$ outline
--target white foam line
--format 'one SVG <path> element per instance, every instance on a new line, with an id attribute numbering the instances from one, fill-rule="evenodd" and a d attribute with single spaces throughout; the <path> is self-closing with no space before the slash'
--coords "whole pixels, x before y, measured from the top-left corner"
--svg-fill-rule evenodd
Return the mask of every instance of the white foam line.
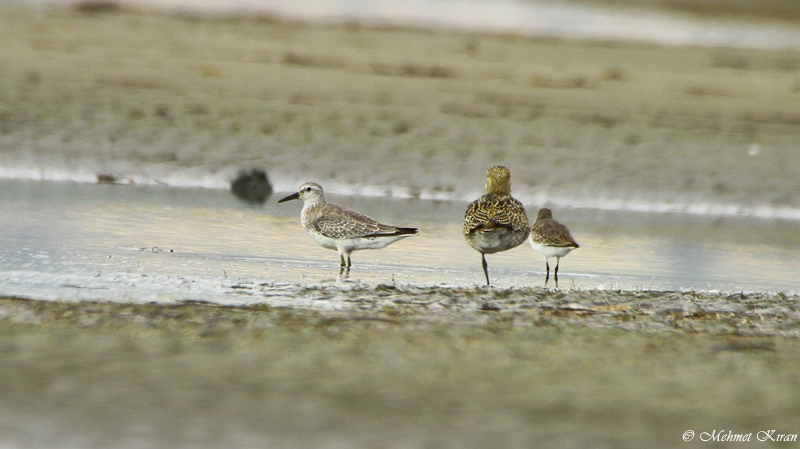
<path id="1" fill-rule="evenodd" d="M 15 179 L 45 181 L 71 181 L 83 183 L 90 183 L 97 182 L 97 175 L 93 173 L 79 173 L 67 171 L 38 168 L 18 167 L 9 168 L 5 167 L 0 167 L 0 178 L 5 179 Z"/>
<path id="2" fill-rule="evenodd" d="M 639 200 L 619 198 L 583 198 L 550 196 L 545 193 L 524 193 L 514 194 L 524 204 L 537 207 L 554 206 L 566 208 L 667 214 L 671 213 L 692 215 L 715 216 L 747 217 L 765 219 L 781 219 L 795 221 L 800 221 L 800 208 L 767 206 L 768 205 L 748 205 L 705 202 L 669 202 L 654 200 Z M 361 196 L 403 199 L 415 198 L 409 193 L 413 190 L 403 187 L 383 185 L 371 186 L 358 186 L 346 184 L 326 183 L 325 190 L 329 193 L 344 196 Z M 422 200 L 436 201 L 469 202 L 480 196 L 483 192 L 475 191 L 460 195 L 455 193 L 422 189 L 417 197 Z M 285 192 L 291 192 L 296 187 L 286 187 Z"/>
<path id="3" fill-rule="evenodd" d="M 336 23 L 356 21 L 369 24 L 469 30 L 483 32 L 515 33 L 575 38 L 651 42 L 674 45 L 730 46 L 748 48 L 800 48 L 800 32 L 795 27 L 779 24 L 758 24 L 705 19 L 640 8 L 614 8 L 595 5 L 512 0 L 373 0 L 367 1 L 339 0 L 122 0 L 125 4 L 146 9 L 189 12 L 222 15 L 275 14 L 294 19 Z"/>
<path id="4" fill-rule="evenodd" d="M 541 195 L 536 202 L 525 201 L 524 197 L 519 197 L 525 204 L 536 204 L 540 206 L 552 205 L 567 208 L 576 208 L 615 211 L 625 211 L 649 213 L 672 213 L 711 216 L 735 216 L 768 219 L 781 219 L 795 221 L 800 221 L 800 209 L 789 207 L 777 207 L 761 205 L 757 206 L 751 206 L 735 204 L 724 204 L 705 202 L 691 203 L 625 200 L 615 199 L 611 200 L 599 198 L 591 199 L 585 199 L 546 197 L 543 201 Z"/>
<path id="5" fill-rule="evenodd" d="M 565 208 L 650 213 L 669 213 L 708 216 L 723 216 L 800 221 L 800 208 L 778 206 L 704 202 L 644 200 L 609 197 L 584 198 L 551 196 L 544 192 L 523 192 L 515 192 L 515 197 L 530 207 L 552 206 Z M 130 174 L 114 174 L 119 184 L 160 186 L 183 188 L 200 188 L 228 190 L 236 171 L 232 169 L 215 173 L 210 173 L 197 168 L 179 169 L 173 167 L 151 166 Z M 332 181 L 324 183 L 326 193 L 344 196 L 360 196 L 376 198 L 411 199 L 415 197 L 426 201 L 469 202 L 480 196 L 483 192 L 471 191 L 461 194 L 429 189 L 419 189 L 415 196 L 413 188 L 391 185 L 357 185 Z M 69 181 L 83 183 L 98 183 L 97 172 L 75 171 L 22 167 L 0 167 L 0 179 L 19 179 L 41 181 Z M 292 192 L 302 183 L 294 179 L 281 179 L 277 182 L 272 178 L 274 192 Z"/>
<path id="6" fill-rule="evenodd" d="M 800 221 L 800 208 L 762 205 L 746 205 L 730 203 L 696 202 L 669 202 L 654 200 L 642 200 L 619 198 L 583 198 L 551 196 L 545 193 L 532 193 L 525 192 L 514 194 L 518 199 L 530 207 L 556 206 L 565 208 L 669 214 L 668 213 L 708 216 L 747 217 L 765 219 L 781 219 L 795 221 Z M 358 186 L 332 183 L 325 190 L 330 193 L 345 196 L 385 197 L 399 199 L 414 198 L 409 193 L 411 189 L 394 186 Z M 451 192 L 445 192 L 422 189 L 417 197 L 422 200 L 437 201 L 470 202 L 484 193 L 476 191 L 461 195 Z M 286 191 L 295 190 L 291 188 Z"/>
<path id="7" fill-rule="evenodd" d="M 197 188 L 222 189 L 228 189 L 230 185 L 231 173 L 223 173 L 213 174 L 201 169 L 177 169 L 173 167 L 149 166 L 135 172 L 127 172 L 123 170 L 98 170 L 94 171 L 84 170 L 74 171 L 70 170 L 34 167 L 0 167 L 0 179 L 15 179 L 41 181 L 67 181 L 93 184 L 99 182 L 98 175 L 111 175 L 117 184 L 132 185 L 144 185 Z"/>

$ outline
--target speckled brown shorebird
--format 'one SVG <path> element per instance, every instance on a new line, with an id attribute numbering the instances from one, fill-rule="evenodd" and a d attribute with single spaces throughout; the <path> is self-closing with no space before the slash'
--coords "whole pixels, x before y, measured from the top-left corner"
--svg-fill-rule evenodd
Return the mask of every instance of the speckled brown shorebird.
<path id="1" fill-rule="evenodd" d="M 549 280 L 550 269 L 548 258 L 552 257 L 556 257 L 557 261 L 554 272 L 554 279 L 557 286 L 558 280 L 558 273 L 560 258 L 565 256 L 574 249 L 579 248 L 579 246 L 572 237 L 567 227 L 553 219 L 551 210 L 547 208 L 543 208 L 538 211 L 536 219 L 532 227 L 529 240 L 533 249 L 543 255 L 546 263 L 546 272 L 545 285 Z"/>
<path id="2" fill-rule="evenodd" d="M 500 166 L 492 166 L 487 172 L 486 193 L 467 207 L 463 225 L 463 234 L 469 245 L 481 253 L 483 269 L 488 286 L 490 282 L 485 254 L 492 254 L 510 249 L 520 245 L 528 237 L 530 230 L 530 225 L 524 206 L 517 200 L 511 196 L 510 173 L 507 168 Z"/>
<path id="3" fill-rule="evenodd" d="M 314 241 L 324 248 L 337 250 L 340 256 L 340 273 L 345 270 L 349 271 L 351 264 L 350 255 L 355 250 L 383 248 L 396 241 L 418 233 L 418 229 L 409 227 L 397 227 L 383 224 L 355 211 L 327 202 L 322 187 L 316 183 L 308 182 L 300 186 L 298 191 L 278 201 L 280 203 L 296 199 L 300 199 L 305 203 L 301 212 L 301 224 Z"/>

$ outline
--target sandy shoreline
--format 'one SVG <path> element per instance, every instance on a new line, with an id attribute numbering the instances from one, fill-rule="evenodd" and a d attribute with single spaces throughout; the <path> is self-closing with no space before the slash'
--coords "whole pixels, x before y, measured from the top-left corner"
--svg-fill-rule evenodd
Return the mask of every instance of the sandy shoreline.
<path id="1" fill-rule="evenodd" d="M 224 321 L 227 328 L 240 327 L 239 331 L 249 331 L 286 314 L 296 314 L 299 319 L 308 319 L 311 327 L 321 321 L 373 321 L 413 327 L 421 323 L 484 326 L 488 317 L 537 326 L 553 326 L 559 328 L 584 327 L 654 333 L 704 333 L 745 337 L 785 337 L 800 338 L 800 297 L 781 294 L 724 294 L 697 292 L 618 291 L 588 290 L 584 291 L 550 290 L 541 288 L 511 289 L 479 288 L 398 287 L 380 284 L 376 286 L 296 286 L 293 294 L 281 285 L 280 294 L 296 297 L 298 306 L 277 307 L 262 303 L 246 306 L 228 306 L 192 301 L 173 304 L 78 301 L 71 302 L 5 298 L 0 309 L 0 318 L 8 323 L 46 325 L 59 323 L 85 327 L 100 326 L 151 325 L 191 329 L 200 324 L 200 334 L 204 333 L 203 324 Z M 270 296 L 270 286 L 261 286 L 261 295 Z M 338 305 L 333 308 L 326 306 L 330 301 Z"/>
<path id="2" fill-rule="evenodd" d="M 259 306 L 239 308 L 193 303 L 175 305 L 45 302 L 15 299 L 0 299 L 0 425 L 3 429 L 0 441 L 5 447 L 241 447 L 311 448 L 354 447 L 526 448 L 545 441 L 549 447 L 627 447 L 693 445 L 680 440 L 687 428 L 699 433 L 723 427 L 741 433 L 775 429 L 780 433 L 797 434 L 800 348 L 797 344 L 800 327 L 796 297 L 750 295 L 740 298 L 705 294 L 512 291 L 397 290 L 383 286 L 347 292 L 313 289 L 299 295 L 345 295 L 353 301 L 349 312 Z"/>

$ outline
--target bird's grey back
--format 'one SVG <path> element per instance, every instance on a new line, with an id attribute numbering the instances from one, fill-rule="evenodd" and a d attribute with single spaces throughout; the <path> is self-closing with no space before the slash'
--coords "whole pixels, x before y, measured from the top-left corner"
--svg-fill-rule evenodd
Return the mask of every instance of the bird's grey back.
<path id="1" fill-rule="evenodd" d="M 416 228 L 401 228 L 383 224 L 363 214 L 344 207 L 329 203 L 321 203 L 309 207 L 304 211 L 305 225 L 307 229 L 333 239 L 374 237 L 381 236 L 408 234 L 417 233 Z"/>

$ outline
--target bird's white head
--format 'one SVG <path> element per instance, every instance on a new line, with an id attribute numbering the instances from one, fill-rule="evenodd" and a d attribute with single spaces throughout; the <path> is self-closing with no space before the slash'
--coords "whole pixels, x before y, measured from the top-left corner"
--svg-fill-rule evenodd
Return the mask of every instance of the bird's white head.
<path id="1" fill-rule="evenodd" d="M 296 199 L 300 199 L 307 204 L 324 203 L 325 201 L 324 191 L 320 185 L 312 182 L 308 182 L 301 185 L 298 191 L 278 201 L 280 203 Z"/>

